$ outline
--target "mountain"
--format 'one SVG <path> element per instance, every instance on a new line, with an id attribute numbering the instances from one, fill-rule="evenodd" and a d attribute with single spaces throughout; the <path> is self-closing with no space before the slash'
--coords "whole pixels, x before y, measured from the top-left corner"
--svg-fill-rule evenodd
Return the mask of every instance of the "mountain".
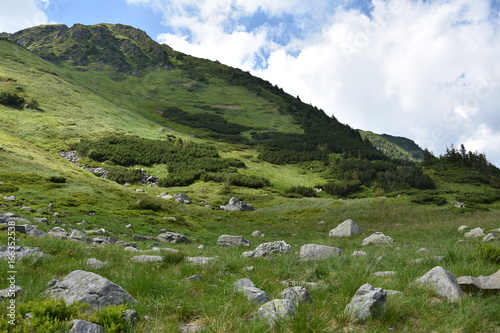
<path id="1" fill-rule="evenodd" d="M 388 156 L 395 159 L 400 159 L 414 161 L 422 161 L 424 158 L 424 151 L 413 141 L 407 138 L 388 135 L 389 134 L 378 134 L 368 131 L 360 131 L 362 138 L 368 140 L 378 149 Z"/>

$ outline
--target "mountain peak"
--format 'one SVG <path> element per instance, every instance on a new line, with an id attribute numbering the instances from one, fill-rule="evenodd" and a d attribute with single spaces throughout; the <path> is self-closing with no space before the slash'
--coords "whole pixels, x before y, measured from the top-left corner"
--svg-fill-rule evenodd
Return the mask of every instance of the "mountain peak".
<path id="1" fill-rule="evenodd" d="M 10 35 L 8 39 L 19 44 L 48 61 L 59 65 L 65 63 L 83 70 L 92 69 L 109 69 L 126 74 L 140 75 L 142 70 L 150 68 L 160 68 L 171 69 L 172 65 L 169 59 L 166 47 L 157 43 L 142 30 L 122 24 L 103 24 L 89 25 L 76 24 L 69 28 L 65 25 L 44 25 L 26 29 Z"/>

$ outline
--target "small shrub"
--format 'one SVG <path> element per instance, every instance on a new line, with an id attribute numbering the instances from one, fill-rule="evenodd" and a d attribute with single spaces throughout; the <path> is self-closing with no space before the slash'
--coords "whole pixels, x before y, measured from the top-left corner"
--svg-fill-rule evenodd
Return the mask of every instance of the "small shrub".
<path id="1" fill-rule="evenodd" d="M 334 195 L 345 196 L 354 192 L 358 191 L 361 185 L 361 182 L 357 180 L 353 180 L 349 181 L 345 180 L 341 180 L 343 181 L 330 182 L 324 185 L 323 188 L 325 192 L 331 195 Z"/>
<path id="2" fill-rule="evenodd" d="M 474 256 L 482 260 L 493 263 L 498 264 L 500 264 L 500 246 L 497 245 L 492 243 L 483 243 L 478 245 L 477 245 L 473 253 Z"/>
<path id="3" fill-rule="evenodd" d="M 164 266 L 169 267 L 167 266 L 175 265 L 180 263 L 184 260 L 185 256 L 183 252 L 166 252 L 163 257 L 162 262 L 161 260 L 161 265 Z"/>
<path id="4" fill-rule="evenodd" d="M 142 179 L 143 175 L 140 169 L 133 169 L 117 166 L 107 166 L 106 169 L 108 170 L 107 179 L 114 181 L 120 184 L 131 183 L 139 182 Z"/>
<path id="5" fill-rule="evenodd" d="M 123 313 L 126 309 L 126 305 L 111 305 L 96 311 L 93 316 L 94 317 L 92 321 L 94 321 L 105 328 L 105 332 L 110 333 L 124 333 L 133 332 L 133 326 L 131 322 L 127 321 L 123 318 Z"/>
<path id="6" fill-rule="evenodd" d="M 15 93 L 7 92 L 1 92 L 0 95 L 0 104 L 2 104 L 6 106 L 17 108 L 22 108 L 25 103 L 25 99 Z"/>
<path id="7" fill-rule="evenodd" d="M 443 196 L 431 195 L 427 195 L 423 194 L 415 197 L 411 199 L 411 202 L 419 204 L 428 204 L 441 205 L 445 205 L 447 202 L 446 198 L 442 197 Z"/>
<path id="8" fill-rule="evenodd" d="M 66 183 L 66 178 L 62 176 L 52 176 L 48 178 L 48 181 L 54 183 Z"/>
<path id="9" fill-rule="evenodd" d="M 487 192 L 481 192 L 467 193 L 461 194 L 456 196 L 457 201 L 468 203 L 486 204 L 490 204 L 496 201 L 500 200 L 500 191 L 491 191 Z"/>
<path id="10" fill-rule="evenodd" d="M 27 102 L 25 106 L 30 109 L 37 110 L 41 110 L 39 104 L 39 103 L 36 99 L 32 98 Z"/>
<path id="11" fill-rule="evenodd" d="M 317 194 L 313 188 L 304 186 L 295 186 L 290 188 L 285 191 L 285 196 L 292 197 L 317 197 Z"/>
<path id="12" fill-rule="evenodd" d="M 0 193 L 10 193 L 15 192 L 19 190 L 19 187 L 16 186 L 11 184 L 0 184 Z"/>
<path id="13" fill-rule="evenodd" d="M 137 204 L 133 206 L 133 209 L 144 210 L 148 210 L 156 212 L 165 211 L 163 199 L 146 197 L 137 202 Z"/>

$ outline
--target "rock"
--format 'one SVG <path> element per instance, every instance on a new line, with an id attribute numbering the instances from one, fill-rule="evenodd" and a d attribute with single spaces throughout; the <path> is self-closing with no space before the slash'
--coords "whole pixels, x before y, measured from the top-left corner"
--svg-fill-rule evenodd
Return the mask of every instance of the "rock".
<path id="1" fill-rule="evenodd" d="M 178 233 L 172 232 L 166 232 L 161 234 L 157 237 L 160 241 L 164 242 L 177 243 L 190 243 L 190 240 L 189 240 L 184 236 Z"/>
<path id="2" fill-rule="evenodd" d="M 253 251 L 248 251 L 243 254 L 243 256 L 250 257 L 266 257 L 276 253 L 291 253 L 291 246 L 284 241 L 276 241 L 274 242 L 262 243 Z"/>
<path id="3" fill-rule="evenodd" d="M 84 242 L 91 242 L 92 240 L 91 238 L 86 235 L 82 232 L 75 229 L 76 230 L 72 230 L 71 234 L 69 236 L 70 239 L 76 240 Z"/>
<path id="4" fill-rule="evenodd" d="M 128 246 L 129 247 L 125 247 L 124 250 L 124 251 L 131 252 L 139 252 L 139 250 L 138 249 L 134 247 Z"/>
<path id="5" fill-rule="evenodd" d="M 140 320 L 139 314 L 134 310 L 128 309 L 123 312 L 122 315 L 123 320 L 132 324 L 134 324 Z"/>
<path id="6" fill-rule="evenodd" d="M 188 281 L 201 281 L 203 279 L 201 275 L 193 275 L 191 276 L 186 278 L 185 280 Z"/>
<path id="7" fill-rule="evenodd" d="M 454 205 L 454 207 L 459 208 L 464 208 L 466 206 L 465 203 L 461 202 L 456 202 Z"/>
<path id="8" fill-rule="evenodd" d="M 238 199 L 234 197 L 232 197 L 229 201 L 227 205 L 223 205 L 219 207 L 226 211 L 253 211 L 254 209 L 253 205 L 249 204 Z"/>
<path id="9" fill-rule="evenodd" d="M 92 241 L 97 244 L 101 245 L 110 244 L 115 244 L 117 241 L 117 239 L 113 237 L 102 236 L 98 236 L 94 238 L 93 237 Z"/>
<path id="10" fill-rule="evenodd" d="M 89 230 L 84 231 L 88 234 L 106 235 L 108 235 L 107 231 L 103 228 L 99 228 L 101 229 Z"/>
<path id="11" fill-rule="evenodd" d="M 9 286 L 11 287 L 1 290 L 0 291 L 0 300 L 4 298 L 14 298 L 18 293 L 22 292 L 22 288 L 20 286 L 14 285 Z"/>
<path id="12" fill-rule="evenodd" d="M 69 234 L 63 228 L 59 227 L 54 227 L 54 228 L 50 230 L 47 234 L 49 236 L 54 238 L 67 239 L 68 239 Z"/>
<path id="13" fill-rule="evenodd" d="M 132 261 L 141 262 L 159 262 L 163 260 L 163 257 L 161 256 L 149 255 L 138 255 L 140 256 L 135 256 L 131 258 Z"/>
<path id="14" fill-rule="evenodd" d="M 185 194 L 181 193 L 182 194 L 174 194 L 175 201 L 180 203 L 189 204 L 191 203 L 191 200 L 189 196 Z"/>
<path id="15" fill-rule="evenodd" d="M 5 196 L 4 195 L 3 200 L 8 201 L 15 201 L 16 199 L 16 197 L 14 196 Z"/>
<path id="16" fill-rule="evenodd" d="M 218 237 L 217 245 L 222 246 L 233 246 L 231 247 L 238 246 L 249 246 L 250 242 L 246 239 L 241 236 L 223 235 L 222 235 Z"/>
<path id="17" fill-rule="evenodd" d="M 21 207 L 21 210 L 24 210 L 28 212 L 32 212 L 33 210 L 33 208 L 31 207 Z"/>
<path id="18" fill-rule="evenodd" d="M 33 220 L 37 223 L 43 223 L 49 225 L 49 221 L 48 218 L 44 217 L 40 218 L 36 218 Z"/>
<path id="19" fill-rule="evenodd" d="M 245 295 L 246 296 L 248 301 L 253 302 L 260 304 L 262 304 L 270 301 L 270 299 L 267 293 L 258 288 L 254 287 L 244 287 L 242 291 Z"/>
<path id="20" fill-rule="evenodd" d="M 185 333 L 190 333 L 201 332 L 204 328 L 201 326 L 195 323 L 184 323 L 186 324 L 181 324 L 179 327 L 179 331 Z"/>
<path id="21" fill-rule="evenodd" d="M 358 224 L 351 219 L 347 219 L 329 232 L 329 237 L 348 237 L 356 235 L 362 233 L 362 229 L 360 228 Z"/>
<path id="22" fill-rule="evenodd" d="M 367 256 L 367 253 L 363 251 L 355 251 L 350 255 L 353 256 Z"/>
<path id="23" fill-rule="evenodd" d="M 499 241 L 500 239 L 495 233 L 488 233 L 482 240 L 482 242 L 486 242 Z"/>
<path id="24" fill-rule="evenodd" d="M 275 299 L 266 303 L 259 307 L 257 311 L 257 316 L 266 320 L 269 324 L 269 325 L 273 326 L 277 321 L 293 315 L 297 311 L 296 307 L 292 301 L 288 299 Z"/>
<path id="25" fill-rule="evenodd" d="M 467 276 L 458 277 L 457 281 L 462 291 L 467 292 L 477 293 L 480 291 L 493 294 L 500 294 L 500 270 L 488 276 L 481 276 L 477 277 Z"/>
<path id="26" fill-rule="evenodd" d="M 253 234 L 250 234 L 254 237 L 265 237 L 265 236 L 261 231 L 257 230 L 251 233 Z"/>
<path id="27" fill-rule="evenodd" d="M 120 245 L 126 248 L 127 247 L 132 247 L 138 249 L 138 247 L 136 243 L 134 242 L 130 242 L 118 241 L 114 244 L 119 245 Z"/>
<path id="28" fill-rule="evenodd" d="M 243 269 L 243 271 L 245 271 L 249 272 L 254 270 L 255 269 L 254 266 L 245 266 Z"/>
<path id="29" fill-rule="evenodd" d="M 436 266 L 428 272 L 423 276 L 414 281 L 421 286 L 433 289 L 438 295 L 445 297 L 450 301 L 453 302 L 459 301 L 462 297 L 462 295 L 460 287 L 455 276 L 451 273 L 440 266 Z"/>
<path id="30" fill-rule="evenodd" d="M 473 229 L 470 231 L 464 234 L 464 237 L 467 238 L 476 238 L 485 236 L 484 231 L 482 228 L 478 227 L 478 228 Z"/>
<path id="31" fill-rule="evenodd" d="M 371 274 L 378 277 L 380 277 L 395 275 L 398 273 L 396 271 L 378 271 L 380 272 L 375 272 Z"/>
<path id="32" fill-rule="evenodd" d="M 129 224 L 124 227 L 128 229 L 132 228 L 132 226 L 133 225 Z"/>
<path id="33" fill-rule="evenodd" d="M 76 302 L 83 302 L 88 303 L 94 309 L 103 308 L 109 305 L 116 305 L 126 303 L 131 303 L 135 304 L 137 301 L 121 287 L 102 277 L 94 273 L 81 270 L 70 272 L 62 281 L 58 281 L 55 285 L 44 292 L 45 296 L 58 299 L 64 299 L 69 304 Z"/>
<path id="34" fill-rule="evenodd" d="M 297 281 L 283 280 L 285 281 L 281 281 L 281 284 L 285 286 L 292 287 L 305 287 L 310 289 L 313 288 L 325 287 L 326 285 L 319 283 L 303 281 Z"/>
<path id="35" fill-rule="evenodd" d="M 200 249 L 204 249 L 207 247 L 204 245 L 200 245 L 196 248 Z"/>
<path id="36" fill-rule="evenodd" d="M 466 225 L 460 225 L 462 226 L 458 227 L 458 231 L 461 232 L 467 229 L 472 229 L 468 226 Z"/>
<path id="37" fill-rule="evenodd" d="M 383 289 L 374 287 L 369 284 L 363 284 L 356 292 L 350 303 L 346 306 L 345 311 L 350 317 L 364 321 L 370 318 L 375 318 L 383 315 L 386 310 L 386 303 L 387 297 L 386 293 Z"/>
<path id="38" fill-rule="evenodd" d="M 364 239 L 361 246 L 365 246 L 373 244 L 391 243 L 395 241 L 389 236 L 385 236 L 382 232 L 375 232 L 375 233 Z"/>
<path id="39" fill-rule="evenodd" d="M 312 260 L 325 259 L 331 257 L 336 257 L 341 255 L 342 251 L 338 248 L 324 245 L 312 244 L 306 244 L 301 247 L 299 255 L 301 260 Z"/>
<path id="40" fill-rule="evenodd" d="M 173 196 L 168 194 L 169 193 L 163 192 L 161 193 L 156 197 L 158 197 L 164 199 L 169 200 L 173 198 Z"/>
<path id="41" fill-rule="evenodd" d="M 425 259 L 421 258 L 416 259 L 408 262 L 409 265 L 413 265 L 421 263 L 427 260 L 427 261 L 431 260 L 440 261 L 444 260 L 445 257 L 443 256 L 433 256 L 435 257 L 430 257 Z"/>
<path id="42" fill-rule="evenodd" d="M 76 319 L 72 321 L 72 325 L 70 331 L 69 329 L 68 333 L 105 333 L 105 330 L 103 326 L 96 324 L 83 320 Z"/>
<path id="43" fill-rule="evenodd" d="M 136 241 L 147 241 L 153 239 L 152 237 L 144 236 L 137 235 L 133 235 L 132 238 Z"/>
<path id="44" fill-rule="evenodd" d="M 90 268 L 98 269 L 103 267 L 107 265 L 109 263 L 107 262 L 103 262 L 97 259 L 93 258 L 89 258 L 87 261 L 87 266 Z"/>
<path id="45" fill-rule="evenodd" d="M 12 261 L 20 259 L 27 256 L 35 256 L 40 257 L 44 256 L 44 255 L 41 249 L 37 247 L 10 246 L 6 245 L 0 247 L 0 260 L 7 260 Z"/>
<path id="46" fill-rule="evenodd" d="M 25 228 L 25 232 L 28 236 L 35 237 L 41 237 L 41 238 L 45 237 L 46 234 L 43 232 L 39 230 L 34 226 L 28 225 L 26 225 Z"/>
<path id="47" fill-rule="evenodd" d="M 255 287 L 255 285 L 250 279 L 246 278 L 242 278 L 234 283 L 234 286 L 237 291 L 241 291 L 245 288 L 251 288 Z"/>
<path id="48" fill-rule="evenodd" d="M 421 248 L 416 252 L 419 253 L 425 253 L 429 251 L 425 248 Z"/>
<path id="49" fill-rule="evenodd" d="M 306 288 L 302 286 L 298 286 L 296 287 L 291 287 L 287 288 L 280 293 L 281 298 L 286 299 L 290 299 L 296 306 L 300 303 L 308 303 L 312 302 L 312 298 L 307 288 Z"/>
<path id="50" fill-rule="evenodd" d="M 202 264 L 202 265 L 210 263 L 212 261 L 216 261 L 217 259 L 218 258 L 210 257 L 185 257 L 185 259 L 189 262 L 195 263 L 198 264 Z"/>

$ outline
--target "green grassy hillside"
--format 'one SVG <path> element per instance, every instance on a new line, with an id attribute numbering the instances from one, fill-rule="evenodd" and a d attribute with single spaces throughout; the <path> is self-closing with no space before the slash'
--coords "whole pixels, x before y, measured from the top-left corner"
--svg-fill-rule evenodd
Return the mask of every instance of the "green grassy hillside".
<path id="1" fill-rule="evenodd" d="M 408 139 L 386 136 L 368 137 L 270 84 L 238 69 L 183 54 L 157 44 L 141 31 L 124 25 L 100 25 L 92 26 L 41 26 L 0 38 L 0 213 L 13 212 L 46 233 L 55 226 L 83 231 L 104 228 L 109 235 L 125 242 L 137 242 L 139 251 L 147 251 L 156 240 L 135 241 L 133 235 L 156 237 L 165 229 L 183 234 L 193 242 L 189 244 L 161 244 L 182 251 L 180 257 L 161 252 L 165 258 L 159 263 L 137 263 L 130 260 L 133 255 L 158 253 L 128 253 L 119 245 L 98 246 L 47 237 L 38 238 L 16 233 L 16 245 L 39 247 L 52 257 L 23 259 L 16 261 L 17 282 L 25 291 L 17 296 L 16 327 L 6 322 L 7 306 L 0 307 L 0 332 L 67 332 L 70 319 L 84 319 L 106 326 L 106 332 L 176 332 L 183 323 L 199 324 L 208 332 L 429 332 L 497 332 L 500 328 L 497 310 L 499 295 L 466 293 L 463 300 L 453 304 L 432 292 L 415 286 L 411 282 L 439 264 L 456 275 L 489 275 L 499 270 L 499 243 L 483 244 L 480 239 L 465 239 L 458 226 L 482 227 L 487 232 L 500 228 L 500 171 L 489 163 L 485 156 L 453 149 L 438 158 L 427 154 L 421 163 Z M 121 319 L 124 305 L 93 312 L 48 301 L 41 294 L 52 279 L 60 279 L 78 268 L 95 272 L 122 286 L 140 302 L 133 307 L 142 318 L 134 329 Z M 273 298 L 279 298 L 283 280 L 316 282 L 324 287 L 310 290 L 314 301 L 300 306 L 296 315 L 272 328 L 262 321 L 253 319 L 258 307 L 233 289 L 233 282 L 246 276 Z M 366 322 L 354 322 L 342 312 L 358 288 L 364 283 L 405 293 L 401 296 L 389 296 L 386 315 Z M 315 262 L 299 262 L 300 246 L 312 243 L 334 246 L 343 250 L 341 257 Z M 241 257 L 241 253 L 265 242 L 284 240 L 292 246 L 292 252 L 270 259 Z M 361 235 L 340 239 L 327 237 L 330 230 L 349 217 L 364 229 Z M 250 248 L 228 248 L 215 246 L 218 235 L 241 235 L 251 241 Z M 234 196 L 255 206 L 254 212 L 228 212 L 216 209 Z M 394 238 L 395 243 L 362 247 L 361 240 L 378 230 Z M 219 260 L 202 267 L 183 260 L 183 256 L 211 256 Z M 164 192 L 189 194 L 191 205 L 157 197 Z M 71 164 L 57 152 L 73 150 L 80 156 L 79 165 Z M 110 262 L 105 268 L 87 268 L 88 257 Z M 85 165 L 109 171 L 107 180 L 81 168 Z M 158 184 L 138 182 L 145 173 L 159 178 Z M 395 270 L 397 276 L 375 277 L 373 272 Z M 0 231 L 0 246 L 9 242 L 7 231 Z M 351 257 L 354 250 L 366 250 L 368 257 Z M 188 282 L 183 279 L 197 273 L 203 280 Z M 256 229 L 266 234 L 261 239 L 250 235 Z M 10 282 L 2 276 L 0 289 L 8 287 Z M 34 222 L 44 216 L 50 224 Z M 32 313 L 36 319 L 28 321 L 25 314 Z M 453 205 L 459 201 L 466 205 L 460 209 Z M 418 264 L 408 263 L 419 258 L 424 260 Z M 428 253 L 416 253 L 424 246 Z"/>

